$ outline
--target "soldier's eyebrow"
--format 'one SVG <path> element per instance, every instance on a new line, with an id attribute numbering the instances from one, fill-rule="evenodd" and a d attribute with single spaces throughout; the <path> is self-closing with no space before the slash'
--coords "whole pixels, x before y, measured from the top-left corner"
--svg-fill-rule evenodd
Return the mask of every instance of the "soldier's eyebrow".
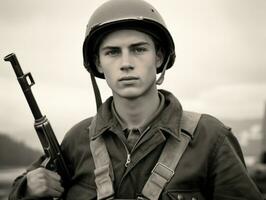
<path id="1" fill-rule="evenodd" d="M 113 49 L 121 49 L 117 46 L 113 46 L 109 45 L 111 46 L 105 46 L 101 48 L 100 47 L 100 51 L 108 50 Z"/>
<path id="2" fill-rule="evenodd" d="M 148 42 L 136 42 L 138 43 L 134 43 L 130 45 L 130 47 L 134 47 L 141 46 L 150 45 L 148 46 L 152 45 Z"/>
<path id="3" fill-rule="evenodd" d="M 118 45 L 106 45 L 108 46 L 104 46 L 100 48 L 100 52 L 101 51 L 112 49 L 118 49 L 121 47 Z M 148 42 L 144 42 L 140 41 L 142 42 L 137 42 L 129 45 L 131 46 L 128 47 L 132 48 L 132 47 L 134 48 L 135 47 L 147 45 L 151 46 L 149 45 L 152 45 Z"/>

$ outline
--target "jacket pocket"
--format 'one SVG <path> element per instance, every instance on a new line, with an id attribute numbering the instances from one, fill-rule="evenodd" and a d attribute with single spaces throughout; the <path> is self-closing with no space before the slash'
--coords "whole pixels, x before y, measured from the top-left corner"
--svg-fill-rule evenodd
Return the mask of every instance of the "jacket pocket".
<path id="1" fill-rule="evenodd" d="M 205 200 L 204 196 L 202 195 L 200 191 L 192 190 L 171 190 L 167 192 L 167 194 L 169 198 L 169 199 L 174 200 Z"/>

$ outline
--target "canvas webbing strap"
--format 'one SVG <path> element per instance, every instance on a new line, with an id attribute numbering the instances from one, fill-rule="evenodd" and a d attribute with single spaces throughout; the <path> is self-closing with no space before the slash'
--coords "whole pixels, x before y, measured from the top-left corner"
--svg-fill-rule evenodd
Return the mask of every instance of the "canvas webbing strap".
<path id="1" fill-rule="evenodd" d="M 152 171 L 151 175 L 145 185 L 142 191 L 142 195 L 146 198 L 151 200 L 155 200 L 159 199 L 160 194 L 166 185 L 174 175 L 175 169 L 192 137 L 197 125 L 200 118 L 200 114 L 192 112 L 184 111 L 182 116 L 181 123 L 181 129 L 185 130 L 191 134 L 190 136 L 181 132 L 180 142 L 172 139 L 168 139 L 157 163 Z"/>
<path id="2" fill-rule="evenodd" d="M 151 200 L 155 200 L 159 199 L 160 194 L 166 185 L 170 180 L 174 174 L 175 169 L 188 144 L 193 136 L 193 134 L 196 128 L 201 115 L 197 113 L 192 112 L 184 111 L 182 116 L 181 123 L 181 129 L 186 130 L 190 135 L 180 132 L 181 134 L 180 141 L 168 139 L 166 144 L 156 165 L 152 171 L 151 175 L 145 185 L 142 191 L 142 195 L 146 198 Z M 114 196 L 113 181 L 112 183 L 113 175 L 113 171 L 112 171 L 110 158 L 103 139 L 102 137 L 98 137 L 90 142 L 90 146 L 96 169 L 95 170 L 95 180 L 97 188 L 97 200 L 106 199 L 110 199 Z M 93 133 L 95 128 L 96 117 L 94 117 L 90 127 L 90 133 Z"/>
<path id="3" fill-rule="evenodd" d="M 95 139 L 90 141 L 90 147 L 95 166 L 94 175 L 95 173 L 95 181 L 97 188 L 97 198 L 98 200 L 105 199 L 111 199 L 114 195 L 113 183 L 112 180 L 114 176 L 113 177 L 113 172 L 109 155 L 103 138 L 102 137 L 98 137 Z M 90 130 L 90 134 L 95 132 L 96 120 L 96 116 L 95 116 L 92 121 L 89 130 Z"/>

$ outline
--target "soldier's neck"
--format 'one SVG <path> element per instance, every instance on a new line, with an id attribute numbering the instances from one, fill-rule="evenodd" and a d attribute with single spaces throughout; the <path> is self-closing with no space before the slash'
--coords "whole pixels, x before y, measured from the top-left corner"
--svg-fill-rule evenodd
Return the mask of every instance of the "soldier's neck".
<path id="1" fill-rule="evenodd" d="M 160 102 L 160 100 L 157 89 L 156 92 L 153 92 L 147 95 L 141 96 L 140 98 L 132 99 L 118 98 L 114 96 L 114 104 L 117 112 L 120 117 L 127 126 L 127 128 L 131 129 L 132 128 L 139 128 L 143 126 L 152 116 L 156 111 L 158 109 Z"/>

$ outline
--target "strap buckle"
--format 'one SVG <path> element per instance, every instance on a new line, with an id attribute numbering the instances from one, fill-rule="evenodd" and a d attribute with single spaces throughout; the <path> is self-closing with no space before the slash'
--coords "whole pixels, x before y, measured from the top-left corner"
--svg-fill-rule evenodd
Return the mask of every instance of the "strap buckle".
<path id="1" fill-rule="evenodd" d="M 165 165 L 159 162 L 157 162 L 157 163 L 153 169 L 152 172 L 154 174 L 156 174 L 160 176 L 166 180 L 168 182 L 169 182 L 171 178 L 175 173 L 172 169 Z"/>

